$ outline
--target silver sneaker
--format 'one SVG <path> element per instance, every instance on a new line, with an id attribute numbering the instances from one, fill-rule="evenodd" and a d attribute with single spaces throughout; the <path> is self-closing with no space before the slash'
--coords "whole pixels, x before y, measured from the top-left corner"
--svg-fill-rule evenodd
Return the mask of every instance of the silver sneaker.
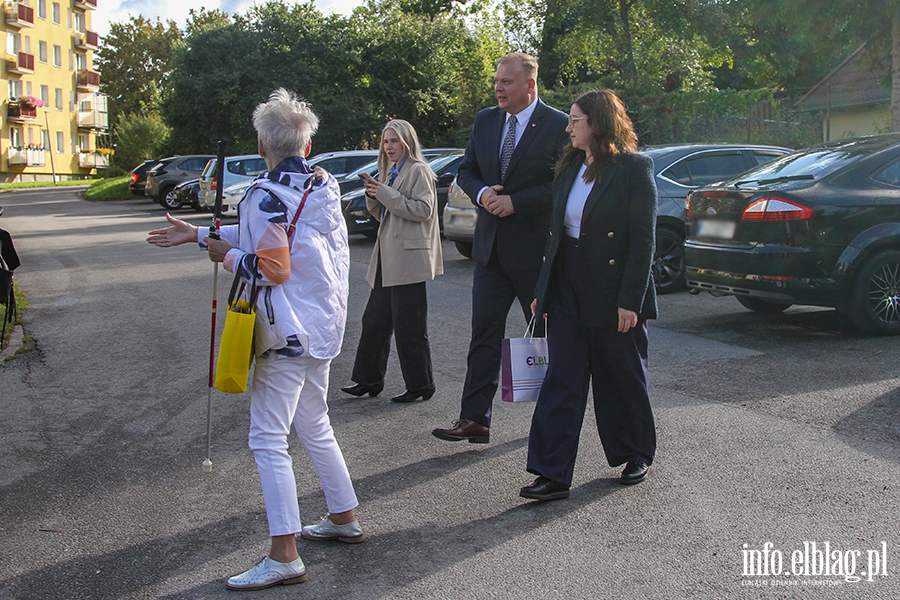
<path id="1" fill-rule="evenodd" d="M 359 543 L 363 541 L 364 537 L 357 519 L 350 523 L 342 525 L 335 524 L 330 520 L 330 516 L 326 515 L 318 525 L 303 527 L 301 533 L 301 537 L 308 540 L 319 540 L 323 541 L 332 540 L 338 540 L 347 543 Z"/>
<path id="2" fill-rule="evenodd" d="M 227 582 L 227 588 L 233 590 L 257 590 L 279 585 L 285 585 L 304 582 L 306 578 L 305 567 L 300 557 L 289 563 L 282 563 L 265 556 L 250 569 L 240 574 L 229 578 Z"/>

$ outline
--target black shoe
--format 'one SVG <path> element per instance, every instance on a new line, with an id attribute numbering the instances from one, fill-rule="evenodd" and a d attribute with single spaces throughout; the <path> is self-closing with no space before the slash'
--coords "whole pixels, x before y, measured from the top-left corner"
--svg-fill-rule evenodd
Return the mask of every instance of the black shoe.
<path id="1" fill-rule="evenodd" d="M 341 390 L 347 394 L 358 397 L 360 397 L 368 393 L 370 397 L 375 397 L 383 390 L 384 385 L 383 380 L 381 383 L 368 385 L 357 383 L 351 386 L 341 388 Z"/>
<path id="2" fill-rule="evenodd" d="M 570 494 L 568 485 L 554 481 L 540 475 L 532 485 L 521 488 L 519 496 L 536 500 L 543 501 L 568 498 Z"/>
<path id="3" fill-rule="evenodd" d="M 429 400 L 434 394 L 436 389 L 434 385 L 415 391 L 407 391 L 390 399 L 394 402 L 403 403 L 410 403 L 421 399 L 423 401 Z"/>
<path id="4" fill-rule="evenodd" d="M 650 465 L 641 461 L 628 461 L 619 480 L 620 483 L 626 485 L 631 485 L 639 483 L 644 480 L 650 468 Z"/>

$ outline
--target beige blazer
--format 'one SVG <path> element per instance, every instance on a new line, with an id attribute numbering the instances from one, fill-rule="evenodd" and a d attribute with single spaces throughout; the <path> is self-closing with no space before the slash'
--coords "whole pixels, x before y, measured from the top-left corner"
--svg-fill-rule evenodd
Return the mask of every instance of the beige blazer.
<path id="1" fill-rule="evenodd" d="M 392 187 L 385 185 L 379 186 L 376 199 L 366 196 L 367 207 L 370 213 L 381 222 L 366 279 L 373 288 L 380 259 L 382 272 L 382 286 L 387 287 L 416 283 L 431 280 L 437 275 L 443 273 L 440 233 L 437 218 L 437 199 L 435 183 L 431 170 L 426 164 L 406 160 Z M 382 219 L 382 207 L 387 208 Z"/>

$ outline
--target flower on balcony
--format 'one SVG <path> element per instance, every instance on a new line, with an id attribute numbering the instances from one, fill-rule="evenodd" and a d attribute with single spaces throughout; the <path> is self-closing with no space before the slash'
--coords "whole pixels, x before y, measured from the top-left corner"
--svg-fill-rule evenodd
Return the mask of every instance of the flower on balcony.
<path id="1" fill-rule="evenodd" d="M 34 108 L 43 107 L 44 103 L 42 99 L 29 95 L 21 96 L 18 99 L 19 102 L 27 106 Z"/>
<path id="2" fill-rule="evenodd" d="M 115 150 L 111 148 L 100 148 L 92 149 L 91 148 L 78 150 L 82 154 L 95 154 L 103 156 L 108 156 L 114 154 Z"/>

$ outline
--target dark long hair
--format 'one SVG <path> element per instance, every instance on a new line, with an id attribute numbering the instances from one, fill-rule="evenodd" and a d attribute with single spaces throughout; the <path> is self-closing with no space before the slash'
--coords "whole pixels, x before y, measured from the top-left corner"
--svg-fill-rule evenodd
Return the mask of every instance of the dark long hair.
<path id="1" fill-rule="evenodd" d="M 591 154 L 594 160 L 587 168 L 584 177 L 585 182 L 590 183 L 599 180 L 604 169 L 616 160 L 619 154 L 625 152 L 635 152 L 637 148 L 637 139 L 632 122 L 621 99 L 612 91 L 607 89 L 591 90 L 577 98 L 574 102 L 585 114 L 592 133 L 590 145 Z M 574 148 L 571 143 L 564 148 L 563 154 L 555 169 L 557 174 L 564 172 L 576 165 L 584 163 L 586 156 L 585 151 Z"/>

